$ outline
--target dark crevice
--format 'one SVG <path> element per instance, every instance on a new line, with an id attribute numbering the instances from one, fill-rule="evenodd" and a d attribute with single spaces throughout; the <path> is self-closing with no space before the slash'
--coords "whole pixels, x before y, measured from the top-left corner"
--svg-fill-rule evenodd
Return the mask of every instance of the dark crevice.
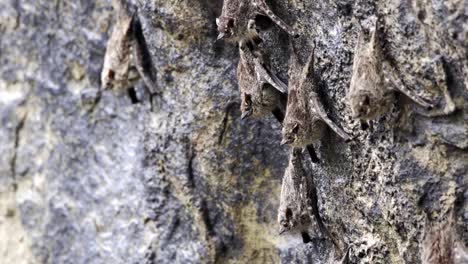
<path id="1" fill-rule="evenodd" d="M 195 188 L 195 177 L 193 165 L 193 161 L 195 157 L 195 155 L 191 147 L 189 147 L 188 154 L 188 158 L 187 175 L 188 187 L 191 189 Z"/>
<path id="2" fill-rule="evenodd" d="M 304 245 L 305 244 L 312 242 L 312 240 L 307 232 L 302 232 L 301 234 L 303 241 Z"/>
<path id="3" fill-rule="evenodd" d="M 284 116 L 283 110 L 282 112 L 281 109 L 277 107 L 278 108 L 275 108 L 272 112 L 272 113 L 276 119 L 277 119 L 280 124 L 282 124 L 284 119 L 285 114 Z"/>
<path id="4" fill-rule="evenodd" d="M 319 159 L 313 146 L 314 145 L 309 145 L 306 147 L 309 154 L 312 162 L 315 163 L 320 163 L 320 159 Z"/>
<path id="5" fill-rule="evenodd" d="M 369 124 L 367 122 L 363 121 L 360 122 L 361 130 L 365 130 L 369 129 Z"/>
<path id="6" fill-rule="evenodd" d="M 229 250 L 228 246 L 222 241 L 219 241 L 217 245 L 216 244 L 216 249 L 214 258 L 214 262 L 215 264 L 219 264 L 223 263 L 223 257 L 227 255 Z"/>
<path id="7" fill-rule="evenodd" d="M 233 108 L 236 104 L 235 102 L 232 102 L 228 103 L 225 109 L 225 112 L 224 117 L 222 121 L 222 125 L 220 134 L 218 138 L 218 144 L 221 144 L 223 140 L 227 129 L 229 118 L 230 113 Z"/>
<path id="8" fill-rule="evenodd" d="M 214 236 L 214 231 L 212 222 L 210 218 L 209 212 L 209 208 L 205 200 L 202 200 L 200 203 L 200 210 L 199 208 L 202 218 L 202 219 L 206 227 L 207 233 L 210 236 Z"/>
<path id="9" fill-rule="evenodd" d="M 173 217 L 168 231 L 169 231 L 166 235 L 164 240 L 166 241 L 170 241 L 174 236 L 176 232 L 176 231 L 180 225 L 180 222 L 178 217 Z"/>
<path id="10" fill-rule="evenodd" d="M 16 179 L 17 171 L 16 167 L 17 161 L 17 154 L 19 146 L 20 136 L 21 130 L 24 128 L 25 122 L 27 118 L 27 112 L 20 120 L 18 124 L 15 129 L 14 147 L 13 154 L 12 159 L 11 157 L 10 165 L 11 173 L 14 183 L 13 187 L 14 187 L 15 191 L 17 187 Z"/>
<path id="11" fill-rule="evenodd" d="M 260 14 L 255 17 L 255 24 L 261 31 L 265 31 L 271 28 L 274 24 L 272 20 L 267 16 Z"/>
<path id="12" fill-rule="evenodd" d="M 136 104 L 140 103 L 140 99 L 139 101 L 138 96 L 135 88 L 133 87 L 132 87 L 128 89 L 127 92 L 131 100 L 132 104 Z"/>

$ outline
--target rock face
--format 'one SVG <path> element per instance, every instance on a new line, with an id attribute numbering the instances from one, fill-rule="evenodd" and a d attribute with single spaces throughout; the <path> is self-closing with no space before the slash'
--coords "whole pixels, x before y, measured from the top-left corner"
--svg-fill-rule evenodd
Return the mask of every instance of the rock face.
<path id="1" fill-rule="evenodd" d="M 133 91 L 105 91 L 96 105 L 101 67 L 114 16 L 110 1 L 25 1 L 3 0 L 0 4 L 0 235 L 0 263 L 328 263 L 337 257 L 331 242 L 312 231 L 313 243 L 303 244 L 300 237 L 279 237 L 276 218 L 282 178 L 288 159 L 288 147 L 280 147 L 280 127 L 272 117 L 262 120 L 241 121 L 235 71 L 238 59 L 237 49 L 232 45 L 216 42 L 215 18 L 221 13 L 222 0 L 144 0 L 129 2 L 128 8 L 137 11 L 157 80 L 156 94 L 151 101 L 141 81 Z M 318 188 L 320 210 L 325 223 L 341 245 L 352 244 L 350 258 L 352 263 L 419 263 L 421 241 L 426 226 L 441 221 L 455 204 L 459 238 L 468 243 L 468 203 L 467 50 L 468 46 L 466 4 L 464 0 L 374 1 L 369 0 L 299 1 L 267 1 L 276 13 L 301 33 L 303 59 L 310 53 L 313 39 L 317 41 L 317 70 L 321 78 L 320 95 L 331 117 L 355 138 L 348 145 L 331 132 L 316 147 L 322 162 L 313 166 L 315 181 Z M 361 25 L 367 33 L 376 14 L 382 19 L 384 51 L 409 87 L 438 101 L 437 109 L 430 112 L 420 109 L 400 94 L 391 112 L 362 130 L 359 122 L 350 119 L 345 96 L 351 77 L 354 48 Z M 265 50 L 271 57 L 273 67 L 286 82 L 289 54 L 287 35 L 277 27 L 262 33 Z"/>

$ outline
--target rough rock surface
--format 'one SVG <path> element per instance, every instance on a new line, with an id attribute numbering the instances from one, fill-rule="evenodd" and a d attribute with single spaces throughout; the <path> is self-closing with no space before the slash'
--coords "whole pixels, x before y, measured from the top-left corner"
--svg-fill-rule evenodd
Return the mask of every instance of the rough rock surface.
<path id="1" fill-rule="evenodd" d="M 2 0 L 0 6 L 0 263 L 328 263 L 336 257 L 332 244 L 315 231 L 313 243 L 303 244 L 299 237 L 281 237 L 277 235 L 276 212 L 279 200 L 281 178 L 287 163 L 288 147 L 280 147 L 280 127 L 273 119 L 241 121 L 235 73 L 238 57 L 236 46 L 216 42 L 215 18 L 220 14 L 222 0 L 140 0 L 129 3 L 128 9 L 136 8 L 158 80 L 157 94 L 151 102 L 142 82 L 136 88 L 137 93 L 106 91 L 95 106 L 105 48 L 114 17 L 110 1 L 66 1 Z M 332 118 L 356 139 L 348 145 L 331 133 L 316 146 L 322 163 L 313 167 L 320 197 L 319 206 L 324 221 L 343 246 L 352 243 L 351 258 L 352 263 L 419 263 L 421 239 L 426 225 L 442 220 L 455 202 L 457 213 L 458 233 L 466 244 L 468 240 L 468 170 L 467 9 L 465 0 L 374 1 L 370 0 L 288 1 L 270 0 L 271 7 L 302 34 L 302 57 L 308 56 L 313 39 L 317 41 L 318 71 L 321 77 L 321 95 Z M 359 123 L 350 119 L 344 98 L 351 77 L 353 53 L 361 23 L 367 33 L 376 13 L 382 18 L 384 30 L 382 36 L 386 56 L 397 67 L 408 86 L 427 96 L 437 98 L 438 106 L 430 117 L 400 94 L 392 111 L 363 131 Z M 262 35 L 274 68 L 287 81 L 288 43 L 286 34 L 274 27 Z M 437 115 L 436 111 L 454 108 L 451 115 Z"/>

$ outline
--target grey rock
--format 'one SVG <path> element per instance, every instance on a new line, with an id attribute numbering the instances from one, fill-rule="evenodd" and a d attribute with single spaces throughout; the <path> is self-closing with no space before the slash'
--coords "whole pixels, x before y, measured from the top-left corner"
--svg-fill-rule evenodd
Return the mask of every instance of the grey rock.
<path id="1" fill-rule="evenodd" d="M 277 236 L 276 213 L 279 201 L 281 178 L 287 163 L 287 148 L 279 146 L 281 129 L 272 116 L 262 120 L 241 121 L 235 71 L 238 59 L 237 47 L 215 41 L 217 35 L 215 21 L 221 10 L 222 1 L 154 0 L 127 1 L 129 9 L 137 10 L 160 91 L 151 99 L 142 82 L 135 87 L 139 102 L 132 101 L 127 92 L 104 91 L 99 99 L 99 78 L 107 41 L 114 18 L 110 1 L 26 1 L 2 0 L 0 7 L 0 263 L 328 263 L 338 258 L 331 243 L 316 232 L 311 243 L 303 245 L 300 238 Z M 331 132 L 316 147 L 322 162 L 313 166 L 323 220 L 342 245 L 353 244 L 350 256 L 352 263 L 419 263 L 421 235 L 427 223 L 440 221 L 456 201 L 458 232 L 464 244 L 468 243 L 468 187 L 466 55 L 466 5 L 463 0 L 397 1 L 288 1 L 270 0 L 270 5 L 275 12 L 301 33 L 301 56 L 305 59 L 316 39 L 317 69 L 321 77 L 320 94 L 331 118 L 341 124 L 356 140 L 345 144 Z M 382 19 L 384 51 L 399 71 L 408 86 L 423 94 L 435 97 L 439 108 L 444 108 L 443 84 L 451 95 L 457 110 L 449 115 L 430 118 L 400 94 L 392 111 L 362 131 L 358 122 L 351 120 L 344 100 L 351 76 L 353 53 L 360 25 L 368 31 L 377 12 Z M 287 35 L 277 27 L 262 33 L 265 49 L 272 57 L 272 66 L 283 81 L 287 81 L 288 47 Z M 436 60 L 442 59 L 443 72 L 434 69 Z"/>

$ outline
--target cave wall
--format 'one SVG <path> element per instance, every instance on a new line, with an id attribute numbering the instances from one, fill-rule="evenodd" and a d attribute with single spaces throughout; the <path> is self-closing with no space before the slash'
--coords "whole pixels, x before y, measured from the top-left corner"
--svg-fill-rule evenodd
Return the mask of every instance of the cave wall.
<path id="1" fill-rule="evenodd" d="M 277 234 L 276 217 L 282 178 L 287 162 L 288 147 L 280 145 L 280 127 L 274 118 L 241 121 L 235 72 L 239 53 L 234 45 L 216 41 L 215 18 L 221 13 L 222 1 L 198 0 L 130 0 L 128 9 L 136 9 L 156 73 L 158 95 L 150 98 L 141 80 L 135 88 L 137 100 L 126 91 L 105 91 L 95 105 L 100 83 L 99 78 L 107 41 L 115 18 L 110 1 L 59 1 L 5 0 L 0 3 L 0 190 L 0 263 L 330 263 L 336 256 L 330 241 L 313 231 L 314 243 L 303 244 L 300 237 L 282 237 Z M 305 58 L 316 40 L 317 71 L 320 77 L 320 96 L 332 119 L 338 122 L 355 140 L 347 144 L 330 132 L 316 146 L 322 163 L 313 165 L 314 179 L 318 188 L 320 211 L 325 223 L 342 245 L 353 244 L 350 260 L 354 263 L 419 263 L 420 244 L 425 227 L 430 222 L 440 222 L 455 203 L 458 235 L 468 243 L 467 183 L 468 179 L 467 94 L 467 7 L 463 0 L 325 1 L 270 0 L 273 10 L 301 33 L 301 56 Z M 392 110 L 365 130 L 351 117 L 344 98 L 351 78 L 354 48 L 361 25 L 366 32 L 372 27 L 375 14 L 383 20 L 382 42 L 386 57 L 396 66 L 408 87 L 437 100 L 437 107 L 431 113 L 419 108 L 402 95 L 398 95 Z M 264 50 L 270 55 L 274 70 L 286 81 L 289 56 L 287 35 L 277 28 L 262 33 Z"/>

